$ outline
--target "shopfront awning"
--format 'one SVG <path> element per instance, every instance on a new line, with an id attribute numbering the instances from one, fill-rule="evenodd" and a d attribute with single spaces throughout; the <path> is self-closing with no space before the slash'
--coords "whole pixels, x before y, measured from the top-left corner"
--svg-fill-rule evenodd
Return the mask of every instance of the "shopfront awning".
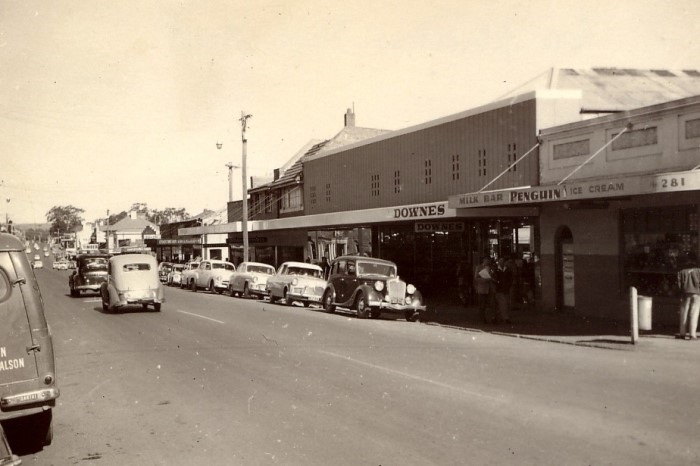
<path id="1" fill-rule="evenodd" d="M 503 206 L 514 206 L 547 202 L 566 201 L 622 197 L 636 195 L 700 190 L 700 168 L 687 171 L 623 176 L 624 177 L 605 178 L 561 184 L 462 194 L 448 197 L 448 207 L 452 209 Z"/>

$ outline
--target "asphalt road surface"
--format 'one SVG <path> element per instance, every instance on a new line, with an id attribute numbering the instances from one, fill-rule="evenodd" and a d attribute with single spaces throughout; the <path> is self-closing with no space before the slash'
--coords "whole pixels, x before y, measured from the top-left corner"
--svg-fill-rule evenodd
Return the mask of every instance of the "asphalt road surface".
<path id="1" fill-rule="evenodd" d="M 60 396 L 54 415 L 54 443 L 37 452 L 20 452 L 24 464 L 182 465 L 285 464 L 314 465 L 539 464 L 686 464 L 700 462 L 700 414 L 698 361 L 689 358 L 553 344 L 390 319 L 360 320 L 349 314 L 328 314 L 312 309 L 168 288 L 161 313 L 137 309 L 111 314 L 103 313 L 98 296 L 69 297 L 66 271 L 36 270 L 54 338 Z"/>

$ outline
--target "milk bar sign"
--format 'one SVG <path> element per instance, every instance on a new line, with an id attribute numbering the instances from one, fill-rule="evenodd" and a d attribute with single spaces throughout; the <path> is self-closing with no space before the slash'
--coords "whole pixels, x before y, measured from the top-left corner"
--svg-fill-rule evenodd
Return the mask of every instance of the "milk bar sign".
<path id="1" fill-rule="evenodd" d="M 527 188 L 466 194 L 449 197 L 449 207 L 457 209 L 462 208 L 525 204 L 556 201 L 570 201 L 579 200 L 676 191 L 686 191 L 700 189 L 700 170 L 683 172 L 658 174 L 642 176 L 633 176 L 611 179 Z"/>

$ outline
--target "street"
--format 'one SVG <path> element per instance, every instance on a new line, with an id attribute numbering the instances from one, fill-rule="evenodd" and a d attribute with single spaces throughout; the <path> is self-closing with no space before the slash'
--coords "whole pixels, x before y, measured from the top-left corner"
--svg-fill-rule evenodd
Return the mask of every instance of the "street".
<path id="1" fill-rule="evenodd" d="M 54 340 L 60 396 L 54 414 L 54 443 L 37 452 L 19 452 L 25 465 L 59 465 L 84 463 L 161 465 L 296 464 L 418 465 L 435 464 L 687 464 L 700 462 L 697 446 L 700 414 L 698 360 L 683 356 L 619 351 L 554 344 L 390 319 L 360 320 L 349 314 L 327 314 L 318 310 L 167 287 L 162 312 L 144 311 L 139 307 L 112 314 L 103 313 L 98 295 L 69 296 L 67 271 L 52 270 L 36 270 Z"/>

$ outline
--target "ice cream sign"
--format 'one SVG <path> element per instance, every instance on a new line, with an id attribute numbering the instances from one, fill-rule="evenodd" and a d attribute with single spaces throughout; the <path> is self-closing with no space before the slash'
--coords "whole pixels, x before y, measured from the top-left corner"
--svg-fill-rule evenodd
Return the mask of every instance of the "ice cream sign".
<path id="1" fill-rule="evenodd" d="M 466 208 L 526 204 L 557 201 L 571 201 L 587 199 L 604 198 L 675 191 L 686 191 L 700 189 L 700 170 L 682 172 L 632 176 L 609 179 L 567 183 L 559 185 L 553 185 L 464 194 L 449 197 L 448 206 L 455 209 Z"/>

